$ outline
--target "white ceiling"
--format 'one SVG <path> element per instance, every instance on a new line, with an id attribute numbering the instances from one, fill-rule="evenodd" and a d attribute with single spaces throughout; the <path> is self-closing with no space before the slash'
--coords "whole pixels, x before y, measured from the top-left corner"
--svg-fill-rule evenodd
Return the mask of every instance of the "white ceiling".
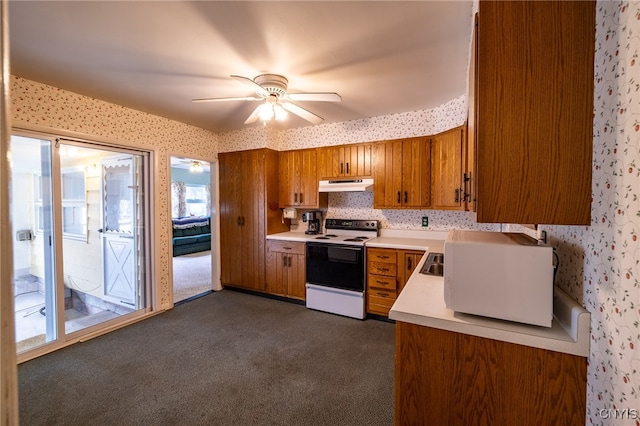
<path id="1" fill-rule="evenodd" d="M 235 74 L 251 78 L 264 73 L 282 74 L 289 79 L 289 92 L 338 92 L 342 97 L 342 103 L 314 102 L 297 102 L 303 107 L 324 118 L 326 123 L 338 122 L 434 108 L 466 93 L 472 21 L 473 1 L 300 1 L 296 2 L 274 1 L 14 1 L 9 2 L 11 73 L 21 77 L 218 132 L 244 128 L 244 121 L 258 104 L 253 102 L 192 103 L 192 98 L 254 96 L 252 88 L 228 76 Z M 310 124 L 290 114 L 285 127 L 302 127 Z"/>

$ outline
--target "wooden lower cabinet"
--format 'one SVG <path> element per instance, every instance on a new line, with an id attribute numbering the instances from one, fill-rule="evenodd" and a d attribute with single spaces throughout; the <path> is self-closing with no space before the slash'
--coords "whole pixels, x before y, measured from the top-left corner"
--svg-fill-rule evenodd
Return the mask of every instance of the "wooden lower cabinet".
<path id="1" fill-rule="evenodd" d="M 424 254 L 424 251 L 405 250 L 382 248 L 367 248 L 367 312 L 374 314 L 387 316 L 399 293 L 415 268 L 416 264 Z"/>
<path id="2" fill-rule="evenodd" d="M 267 284 L 266 292 L 276 295 L 298 299 L 305 300 L 306 291 L 305 286 L 306 281 L 305 256 L 305 244 L 300 242 L 295 242 L 275 240 L 267 240 L 267 274 L 266 278 Z"/>
<path id="3" fill-rule="evenodd" d="M 586 386 L 587 360 L 583 357 L 432 328 L 398 321 L 396 325 L 395 412 L 395 425 L 521 425 L 584 425 L 586 413 Z"/>

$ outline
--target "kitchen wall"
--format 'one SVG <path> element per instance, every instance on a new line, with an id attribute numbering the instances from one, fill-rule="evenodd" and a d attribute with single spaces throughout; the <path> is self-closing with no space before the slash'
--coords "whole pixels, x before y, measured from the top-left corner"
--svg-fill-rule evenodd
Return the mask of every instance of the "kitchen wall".
<path id="1" fill-rule="evenodd" d="M 276 130 L 268 127 L 257 127 L 220 134 L 219 152 L 234 151 L 266 147 L 281 151 L 335 145 L 367 142 L 436 134 L 463 125 L 467 116 L 466 96 L 461 96 L 437 108 L 343 122 L 325 124 L 285 130 Z M 396 229 L 426 229 L 421 226 L 421 216 L 429 217 L 429 230 L 448 230 L 453 228 L 499 230 L 499 224 L 477 224 L 473 213 L 452 211 L 424 210 L 385 210 L 373 209 L 373 193 L 330 193 L 328 210 L 324 212 L 326 217 L 372 219 L 379 220 L 381 228 Z M 292 221 L 292 230 L 305 225 L 297 221 Z"/>
<path id="2" fill-rule="evenodd" d="M 88 139 L 96 138 L 131 147 L 155 149 L 157 153 L 153 212 L 157 215 L 155 238 L 155 247 L 157 264 L 156 275 L 160 306 L 165 309 L 171 306 L 170 301 L 169 274 L 168 265 L 172 258 L 171 249 L 171 233 L 169 189 L 171 182 L 169 160 L 171 155 L 208 159 L 212 161 L 217 159 L 218 136 L 212 132 L 167 119 L 73 93 L 18 77 L 13 75 L 10 80 L 11 92 L 11 115 L 14 127 L 51 129 L 54 134 L 58 130 L 76 133 Z"/>
<path id="3" fill-rule="evenodd" d="M 544 226 L 551 244 L 557 247 L 562 262 L 558 277 L 559 284 L 592 313 L 591 355 L 589 359 L 587 416 L 589 424 L 603 425 L 620 424 L 640 425 L 640 421 L 615 419 L 609 409 L 640 409 L 640 245 L 637 240 L 640 229 L 640 101 L 639 83 L 640 23 L 640 1 L 598 1 L 597 6 L 592 222 L 591 226 Z M 166 150 L 185 151 L 183 156 L 216 157 L 215 146 L 222 152 L 265 147 L 280 150 L 433 134 L 462 124 L 466 116 L 466 98 L 462 97 L 434 110 L 281 131 L 259 127 L 217 135 L 185 125 L 14 77 L 12 81 L 12 116 L 19 121 L 160 147 L 160 171 L 168 170 Z M 485 226 L 475 224 L 471 213 L 457 212 L 373 210 L 371 194 L 331 194 L 328 214 L 334 216 L 358 216 L 381 220 L 385 228 L 419 228 L 419 216 L 428 215 L 432 229 L 448 229 L 452 227 L 476 228 Z M 162 218 L 168 222 L 168 176 L 161 176 L 157 193 Z M 169 227 L 156 234 L 162 247 L 160 260 L 164 266 L 169 258 Z M 162 265 L 160 277 L 163 304 L 168 296 L 168 273 Z"/>
<path id="4" fill-rule="evenodd" d="M 588 396 L 587 419 L 590 424 L 603 425 L 640 425 L 640 243 L 638 239 L 640 231 L 640 74 L 640 2 L 618 1 L 597 1 L 596 29 L 592 214 L 591 226 L 545 226 L 552 244 L 558 249 L 561 263 L 558 278 L 560 285 L 592 313 L 591 351 L 588 370 Z M 635 416 L 615 416 L 607 409 L 635 409 Z"/>

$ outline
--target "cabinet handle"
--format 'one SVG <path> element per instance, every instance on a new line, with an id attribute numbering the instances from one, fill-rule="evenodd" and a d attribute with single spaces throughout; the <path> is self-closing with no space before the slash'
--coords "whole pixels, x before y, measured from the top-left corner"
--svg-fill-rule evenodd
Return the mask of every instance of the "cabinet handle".
<path id="1" fill-rule="evenodd" d="M 288 258 L 288 267 L 291 267 L 292 265 L 291 260 L 291 256 L 287 256 Z"/>
<path id="2" fill-rule="evenodd" d="M 346 163 L 346 174 L 349 174 L 349 163 Z"/>
<path id="3" fill-rule="evenodd" d="M 387 283 L 383 281 L 376 280 L 376 283 L 382 285 L 386 285 Z"/>
<path id="4" fill-rule="evenodd" d="M 411 257 L 407 258 L 407 270 L 411 270 L 411 258 L 409 258 Z"/>
<path id="5" fill-rule="evenodd" d="M 284 250 L 290 250 L 293 248 L 289 247 L 283 247 Z"/>
<path id="6" fill-rule="evenodd" d="M 399 190 L 397 193 L 397 203 L 400 204 L 401 200 L 401 193 Z"/>
<path id="7" fill-rule="evenodd" d="M 406 191 L 404 191 L 404 203 L 406 204 L 408 201 L 408 192 Z"/>
<path id="8" fill-rule="evenodd" d="M 283 255 L 283 267 L 287 267 L 287 256 L 285 255 Z"/>
<path id="9" fill-rule="evenodd" d="M 456 188 L 454 192 L 454 201 L 455 203 L 459 203 L 460 189 Z"/>
<path id="10" fill-rule="evenodd" d="M 298 193 L 294 193 L 294 203 L 298 203 Z"/>
<path id="11" fill-rule="evenodd" d="M 340 174 L 341 174 L 345 173 L 343 171 L 343 163 L 340 163 Z"/>
<path id="12" fill-rule="evenodd" d="M 380 268 L 379 270 L 383 272 L 387 272 L 390 270 L 387 268 Z"/>
<path id="13" fill-rule="evenodd" d="M 300 203 L 303 204 L 303 193 L 300 193 L 299 196 Z"/>
<path id="14" fill-rule="evenodd" d="M 381 259 L 388 259 L 389 257 L 390 256 L 383 255 L 379 255 L 378 258 Z"/>

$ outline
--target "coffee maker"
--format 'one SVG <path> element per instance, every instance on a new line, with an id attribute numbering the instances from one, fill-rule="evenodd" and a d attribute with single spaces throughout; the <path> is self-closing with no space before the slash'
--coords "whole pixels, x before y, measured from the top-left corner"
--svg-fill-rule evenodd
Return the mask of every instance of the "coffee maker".
<path id="1" fill-rule="evenodd" d="M 321 212 L 305 212 L 302 216 L 303 222 L 307 222 L 308 227 L 304 234 L 319 234 L 321 231 Z"/>

